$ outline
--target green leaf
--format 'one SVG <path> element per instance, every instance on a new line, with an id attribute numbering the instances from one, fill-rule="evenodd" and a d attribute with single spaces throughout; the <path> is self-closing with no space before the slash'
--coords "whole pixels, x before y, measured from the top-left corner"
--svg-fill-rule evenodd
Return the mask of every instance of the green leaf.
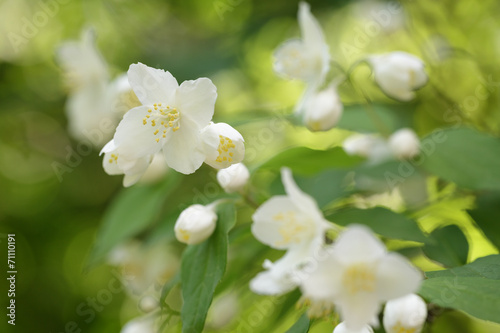
<path id="1" fill-rule="evenodd" d="M 279 170 L 281 167 L 286 166 L 290 168 L 294 173 L 310 175 L 320 172 L 324 170 L 333 168 L 344 169 L 352 167 L 359 164 L 364 159 L 354 156 L 348 156 L 341 147 L 337 147 L 327 150 L 315 150 L 304 147 L 295 147 L 284 151 L 275 156 L 261 165 L 260 168 Z"/>
<path id="2" fill-rule="evenodd" d="M 89 262 L 88 266 L 95 264 L 105 256 L 110 250 L 123 241 L 141 232 L 152 225 L 158 218 L 162 205 L 169 194 L 173 192 L 179 183 L 180 178 L 178 174 L 173 173 L 168 176 L 167 180 L 161 183 L 152 185 L 136 185 L 132 187 L 123 189 L 111 204 L 104 216 L 102 225 L 98 231 L 96 241 L 93 249 L 89 257 Z"/>
<path id="3" fill-rule="evenodd" d="M 458 129 L 446 129 L 437 134 L 435 133 L 429 135 L 422 139 L 421 152 L 422 165 L 427 171 L 436 175 L 446 180 L 453 182 L 462 187 L 473 189 L 500 189 L 500 139 L 488 135 L 469 128 L 462 128 Z"/>
<path id="4" fill-rule="evenodd" d="M 428 278 L 445 277 L 452 277 L 456 276 L 461 277 L 481 277 L 487 279 L 500 280 L 500 255 L 492 255 L 480 258 L 479 258 L 473 262 L 463 266 L 445 270 L 433 271 L 425 273 Z"/>
<path id="5" fill-rule="evenodd" d="M 366 109 L 369 106 L 361 105 L 348 105 L 344 106 L 344 112 L 337 126 L 339 128 L 359 132 L 379 132 L 379 129 L 369 115 L 369 112 L 374 112 L 388 130 L 393 131 L 403 127 L 410 127 L 415 106 L 413 105 L 378 105 L 376 104 L 371 106 L 371 111 Z"/>
<path id="6" fill-rule="evenodd" d="M 186 248 L 182 257 L 181 271 L 182 289 L 182 294 L 184 301 L 181 312 L 182 328 L 182 332 L 196 333 L 202 331 L 208 310 L 212 301 L 215 289 L 223 277 L 226 268 L 228 241 L 228 232 L 234 225 L 236 216 L 235 212 L 234 203 L 219 204 L 217 226 L 212 236 L 201 244 L 191 245 Z"/>
<path id="7" fill-rule="evenodd" d="M 438 228 L 431 233 L 423 248 L 424 254 L 430 259 L 438 262 L 447 267 L 452 267 L 461 266 L 466 264 L 469 250 L 469 246 L 466 237 L 460 228 L 455 225 L 449 225 L 442 228 Z"/>
<path id="8" fill-rule="evenodd" d="M 500 192 L 491 192 L 489 193 L 484 193 L 478 196 L 476 204 L 477 206 L 474 210 L 468 211 L 469 215 L 473 218 L 477 225 L 483 230 L 486 237 L 500 250 L 500 223 L 499 225 L 500 217 Z"/>
<path id="9" fill-rule="evenodd" d="M 451 308 L 463 311 L 477 318 L 500 323 L 500 280 L 495 280 L 478 277 L 443 276 L 424 280 L 423 282 L 419 294 L 429 302 L 436 304 L 442 307 Z"/>
<path id="10" fill-rule="evenodd" d="M 309 331 L 310 324 L 310 320 L 307 315 L 307 314 L 304 313 L 293 326 L 292 326 L 285 332 L 288 333 L 305 333 Z"/>
<path id="11" fill-rule="evenodd" d="M 178 272 L 172 279 L 165 283 L 162 289 L 160 297 L 160 307 L 163 308 L 165 304 L 165 301 L 167 297 L 170 292 L 176 285 L 180 283 L 180 275 Z"/>
<path id="12" fill-rule="evenodd" d="M 349 171 L 334 169 L 325 171 L 313 177 L 295 176 L 296 181 L 299 187 L 306 193 L 312 196 L 316 201 L 320 207 L 323 207 L 335 200 L 349 194 L 344 191 L 345 184 L 345 179 Z"/>
<path id="13" fill-rule="evenodd" d="M 348 208 L 335 211 L 327 216 L 329 220 L 339 225 L 344 226 L 351 224 L 360 224 L 368 226 L 376 233 L 389 238 L 399 239 L 420 242 L 425 242 L 426 238 L 416 222 L 402 215 L 382 207 L 377 207 L 368 209 Z"/>

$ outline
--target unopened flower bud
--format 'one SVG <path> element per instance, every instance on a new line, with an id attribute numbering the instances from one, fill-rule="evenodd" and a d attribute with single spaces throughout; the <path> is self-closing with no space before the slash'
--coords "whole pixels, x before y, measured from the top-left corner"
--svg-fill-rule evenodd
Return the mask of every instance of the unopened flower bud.
<path id="1" fill-rule="evenodd" d="M 419 89 L 427 83 L 428 78 L 424 68 L 424 64 L 421 59 L 405 52 L 398 51 L 382 55 L 373 56 L 368 59 L 373 68 L 374 80 L 387 95 L 393 98 L 403 101 L 411 101 L 415 96 L 414 90 Z"/>
<path id="2" fill-rule="evenodd" d="M 211 123 L 203 129 L 202 134 L 206 156 L 205 163 L 216 169 L 223 169 L 228 167 L 233 164 L 239 163 L 243 160 L 245 153 L 244 139 L 238 131 L 226 123 Z"/>
<path id="3" fill-rule="evenodd" d="M 130 321 L 124 326 L 120 332 L 121 333 L 152 333 L 156 332 L 152 318 L 146 317 L 142 317 L 136 318 Z"/>
<path id="4" fill-rule="evenodd" d="M 418 155 L 420 150 L 420 141 L 414 131 L 408 128 L 404 128 L 399 130 L 392 134 L 389 140 L 389 146 L 394 156 L 400 159 L 412 158 Z"/>
<path id="5" fill-rule="evenodd" d="M 176 222 L 174 229 L 177 240 L 183 243 L 190 244 L 197 244 L 202 242 L 210 237 L 215 229 L 216 226 L 217 216 L 212 206 L 205 206 L 198 204 L 194 204 L 182 211 Z"/>
<path id="6" fill-rule="evenodd" d="M 250 174 L 246 166 L 242 163 L 238 163 L 232 165 L 227 168 L 218 171 L 217 175 L 217 179 L 220 185 L 224 190 L 225 192 L 230 193 L 241 191 L 247 183 L 250 176 Z"/>
<path id="7" fill-rule="evenodd" d="M 343 107 L 335 87 L 332 86 L 324 90 L 314 94 L 307 99 L 304 106 L 304 123 L 307 128 L 312 131 L 326 131 L 331 129 L 338 123 L 343 111 Z"/>
<path id="8" fill-rule="evenodd" d="M 409 332 L 420 333 L 427 318 L 427 308 L 426 304 L 422 298 L 415 294 L 408 294 L 408 295 L 400 298 L 388 301 L 386 304 L 384 312 L 383 323 L 385 329 L 387 333 Z"/>
<path id="9" fill-rule="evenodd" d="M 343 322 L 341 323 L 335 327 L 333 333 L 373 333 L 373 331 L 371 327 L 367 325 L 360 330 L 352 330 L 348 329 L 345 323 Z"/>

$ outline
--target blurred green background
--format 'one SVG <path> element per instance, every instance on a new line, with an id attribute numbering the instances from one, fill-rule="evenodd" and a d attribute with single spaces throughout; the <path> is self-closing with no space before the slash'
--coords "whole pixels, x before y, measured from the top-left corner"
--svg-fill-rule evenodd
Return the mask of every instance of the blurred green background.
<path id="1" fill-rule="evenodd" d="M 67 135 L 64 108 L 66 97 L 61 70 L 56 63 L 54 49 L 64 41 L 78 39 L 82 28 L 92 26 L 97 34 L 97 46 L 110 66 L 113 76 L 126 71 L 131 63 L 141 62 L 153 67 L 168 70 L 180 81 L 206 76 L 213 80 L 218 89 L 215 120 L 237 125 L 266 111 L 282 113 L 292 109 L 303 88 L 301 83 L 282 80 L 273 74 L 271 54 L 282 41 L 299 35 L 296 17 L 298 1 L 202 0 L 143 1 L 1 0 L 0 7 L 0 234 L 15 233 L 17 245 L 17 314 L 15 327 L 7 326 L 5 317 L 0 323 L 3 332 L 117 332 L 136 310 L 123 293 L 113 294 L 112 299 L 91 317 L 78 315 L 75 310 L 83 303 L 90 304 L 115 277 L 111 268 L 104 263 L 84 273 L 85 263 L 104 212 L 115 194 L 121 190 L 121 177 L 110 177 L 103 172 L 98 150 L 77 152 L 78 144 Z M 450 0 L 401 1 L 401 7 L 390 2 L 347 1 L 310 1 L 312 12 L 322 24 L 334 58 L 344 69 L 365 55 L 396 50 L 402 50 L 419 55 L 426 63 L 431 82 L 420 91 L 413 118 L 415 129 L 420 136 L 440 127 L 467 124 L 492 134 L 500 135 L 500 3 L 496 1 Z M 313 134 L 301 129 L 290 130 L 291 124 L 275 135 L 271 148 L 256 135 L 259 123 L 238 127 L 247 140 L 247 162 L 251 167 L 285 147 L 296 145 L 324 148 L 339 144 L 350 132 L 341 130 Z M 500 332 L 499 328 L 482 324 L 456 311 L 440 318 L 434 332 Z M 390 102 L 368 79 L 369 71 L 364 67 L 355 74 L 373 100 Z M 497 252 L 487 241 L 480 240 L 474 244 L 472 258 Z M 71 172 L 65 172 L 61 182 L 53 170 L 53 161 L 65 164 L 72 162 Z M 5 299 L 6 284 L 3 277 L 0 286 L 1 300 Z M 182 196 L 189 202 L 193 192 L 187 186 Z M 0 240 L 1 258 L 6 251 L 6 241 L 3 236 Z M 355 97 L 342 94 L 343 102 L 356 102 Z M 34 27 L 27 36 L 23 31 L 30 22 Z M 384 17 L 389 5 L 399 9 Z M 215 172 L 203 168 L 202 175 Z M 331 332 L 330 326 L 316 330 Z M 456 203 L 465 209 L 469 203 Z M 0 267 L 3 276 L 6 266 Z"/>

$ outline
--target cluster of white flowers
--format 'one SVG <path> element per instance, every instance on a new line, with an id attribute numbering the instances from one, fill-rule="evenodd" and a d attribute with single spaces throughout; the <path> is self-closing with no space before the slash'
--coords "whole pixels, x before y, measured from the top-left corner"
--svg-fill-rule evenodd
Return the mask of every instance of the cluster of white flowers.
<path id="1" fill-rule="evenodd" d="M 259 207 L 253 216 L 252 232 L 259 241 L 274 248 L 287 250 L 286 254 L 273 264 L 266 259 L 264 266 L 267 270 L 257 275 L 250 283 L 250 288 L 256 293 L 270 295 L 282 294 L 299 286 L 307 302 L 311 304 L 310 315 L 319 316 L 336 308 L 348 330 L 361 330 L 367 325 L 377 325 L 376 317 L 383 303 L 416 292 L 420 285 L 422 274 L 409 263 L 405 257 L 395 253 L 388 253 L 383 243 L 375 237 L 367 227 L 356 225 L 348 226 L 338 237 L 333 244 L 325 244 L 325 231 L 329 228 L 339 228 L 325 219 L 313 198 L 301 191 L 294 182 L 289 169 L 282 168 L 282 179 L 287 195 L 273 197 Z"/>
<path id="2" fill-rule="evenodd" d="M 277 48 L 274 54 L 274 69 L 276 73 L 285 78 L 303 80 L 307 85 L 303 96 L 296 107 L 296 114 L 301 117 L 304 125 L 311 131 L 328 131 L 337 125 L 343 113 L 343 105 L 337 92 L 337 86 L 343 78 L 338 78 L 325 85 L 325 81 L 330 69 L 331 56 L 321 26 L 311 13 L 309 4 L 301 2 L 299 6 L 298 21 L 301 29 L 302 39 L 294 39 L 286 42 Z M 427 78 L 423 62 L 415 56 L 404 52 L 394 52 L 386 54 L 370 56 L 365 60 L 372 66 L 375 81 L 384 93 L 393 98 L 403 101 L 409 101 L 415 97 L 415 90 L 426 84 Z"/>

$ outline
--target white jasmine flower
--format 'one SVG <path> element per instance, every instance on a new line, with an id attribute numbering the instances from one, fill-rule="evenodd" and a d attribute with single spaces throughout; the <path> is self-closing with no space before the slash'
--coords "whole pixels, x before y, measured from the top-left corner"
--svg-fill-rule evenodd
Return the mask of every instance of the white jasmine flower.
<path id="1" fill-rule="evenodd" d="M 252 233 L 259 241 L 276 249 L 288 250 L 286 254 L 280 259 L 274 263 L 266 260 L 263 267 L 268 270 L 259 274 L 250 282 L 250 287 L 255 293 L 272 295 L 273 294 L 280 294 L 291 290 L 298 285 L 294 273 L 298 267 L 318 249 L 323 244 L 324 232 L 331 225 L 325 220 L 314 199 L 300 190 L 292 178 L 291 171 L 287 168 L 282 168 L 282 181 L 287 195 L 274 196 L 259 207 L 253 215 Z"/>
<path id="2" fill-rule="evenodd" d="M 80 141 L 88 141 L 97 147 L 101 147 L 112 137 L 115 128 L 123 114 L 131 108 L 139 105 L 138 101 L 125 78 L 122 76 L 110 82 L 107 64 L 95 47 L 95 35 L 90 28 L 82 32 L 81 41 L 71 41 L 63 43 L 57 50 L 56 58 L 63 70 L 69 91 L 68 99 L 65 107 L 68 120 L 68 129 L 71 136 Z"/>
<path id="3" fill-rule="evenodd" d="M 198 244 L 209 238 L 212 234 L 216 227 L 217 215 L 215 212 L 215 205 L 213 204 L 205 206 L 198 204 L 190 206 L 183 211 L 181 213 L 176 222 L 174 229 L 176 237 L 178 241 L 187 244 Z"/>
<path id="4" fill-rule="evenodd" d="M 403 332 L 420 333 L 427 318 L 427 306 L 424 300 L 419 296 L 415 294 L 410 294 L 400 298 L 388 301 L 384 310 L 383 324 L 387 333 L 398 333 Z"/>
<path id="5" fill-rule="evenodd" d="M 372 163 L 379 163 L 392 157 L 392 153 L 388 144 L 386 140 L 379 136 L 374 134 L 356 134 L 347 138 L 343 143 L 343 147 L 345 151 L 348 155 L 354 155 L 366 158 Z"/>
<path id="6" fill-rule="evenodd" d="M 120 245 L 112 250 L 108 258 L 109 264 L 119 267 L 120 279 L 128 294 L 134 298 L 140 300 L 139 304 L 144 311 L 153 311 L 154 304 L 159 305 L 158 301 L 161 293 L 161 288 L 168 280 L 172 278 L 177 271 L 180 263 L 178 258 L 169 247 L 161 241 L 152 245 L 144 245 L 136 241 L 131 241 Z"/>
<path id="7" fill-rule="evenodd" d="M 248 168 L 242 163 L 238 163 L 232 165 L 227 168 L 218 171 L 217 176 L 218 182 L 225 192 L 230 193 L 242 191 L 246 185 L 249 179 L 250 175 Z"/>
<path id="8" fill-rule="evenodd" d="M 130 321 L 124 326 L 120 332 L 121 333 L 156 333 L 154 322 L 153 318 L 143 316 L 143 317 L 136 318 Z"/>
<path id="9" fill-rule="evenodd" d="M 110 140 L 101 151 L 101 154 L 104 153 L 103 163 L 103 167 L 106 173 L 110 175 L 119 175 L 124 174 L 123 183 L 123 187 L 129 187 L 138 182 L 145 173 L 149 166 L 153 158 L 152 154 L 137 158 L 132 158 L 125 153 L 123 153 L 124 150 L 119 147 L 116 147 L 114 140 Z"/>
<path id="10" fill-rule="evenodd" d="M 83 86 L 88 86 L 101 83 L 107 83 L 109 80 L 108 66 L 102 56 L 95 47 L 95 32 L 91 29 L 84 29 L 81 34 L 81 41 L 69 41 L 64 43 L 57 49 L 56 56 L 58 62 L 64 71 L 66 83 L 72 92 Z"/>
<path id="11" fill-rule="evenodd" d="M 383 243 L 375 237 L 369 229 L 363 226 L 353 225 L 347 228 L 338 238 L 333 245 L 326 249 L 323 258 L 314 269 L 310 269 L 308 277 L 301 282 L 301 287 L 304 297 L 314 302 L 329 302 L 334 303 L 348 330 L 360 330 L 375 319 L 383 303 L 389 300 L 401 297 L 418 290 L 422 276 L 403 256 L 395 253 L 388 253 Z"/>
<path id="12" fill-rule="evenodd" d="M 399 130 L 392 134 L 388 141 L 389 146 L 394 156 L 400 159 L 405 159 L 414 157 L 418 155 L 420 151 L 420 141 L 418 137 L 412 129 L 404 128 Z"/>
<path id="13" fill-rule="evenodd" d="M 334 127 L 339 121 L 343 111 L 343 105 L 334 86 L 331 86 L 326 89 L 308 96 L 304 102 L 303 121 L 307 128 L 312 131 L 327 131 Z"/>
<path id="14" fill-rule="evenodd" d="M 428 78 L 424 68 L 424 64 L 421 59 L 405 52 L 398 51 L 382 55 L 374 56 L 368 58 L 369 63 L 372 64 L 375 81 L 386 94 L 391 97 L 403 101 L 411 101 L 415 96 L 414 90 L 419 89 L 427 83 Z"/>
<path id="15" fill-rule="evenodd" d="M 299 79 L 308 83 L 317 88 L 322 84 L 328 72 L 330 59 L 329 48 L 325 40 L 322 29 L 317 21 L 311 13 L 309 4 L 301 1 L 299 5 L 298 20 L 302 35 L 302 39 L 291 40 L 284 43 L 275 51 L 274 56 L 275 60 L 274 65 L 274 70 L 279 74 L 285 77 L 295 79 Z"/>
<path id="16" fill-rule="evenodd" d="M 176 80 L 170 73 L 138 63 L 130 66 L 128 73 L 129 82 L 131 86 L 142 105 L 127 112 L 116 130 L 114 138 L 116 145 L 123 148 L 132 159 L 163 152 L 168 166 L 179 172 L 186 174 L 192 173 L 198 169 L 205 159 L 204 145 L 201 136 L 201 130 L 209 124 L 214 112 L 214 106 L 217 95 L 216 88 L 208 78 L 201 78 L 194 81 L 185 81 L 179 86 Z M 216 142 L 209 141 L 209 146 L 217 146 Z"/>
<path id="17" fill-rule="evenodd" d="M 348 329 L 345 323 L 343 322 L 336 326 L 333 332 L 334 333 L 373 333 L 373 329 L 370 326 L 366 325 L 359 330 L 352 330 Z"/>
<path id="18" fill-rule="evenodd" d="M 225 123 L 211 123 L 202 130 L 202 137 L 205 143 L 205 163 L 217 169 L 223 169 L 228 167 L 233 164 L 239 163 L 243 160 L 245 152 L 244 140 L 241 134 L 236 129 Z"/>

